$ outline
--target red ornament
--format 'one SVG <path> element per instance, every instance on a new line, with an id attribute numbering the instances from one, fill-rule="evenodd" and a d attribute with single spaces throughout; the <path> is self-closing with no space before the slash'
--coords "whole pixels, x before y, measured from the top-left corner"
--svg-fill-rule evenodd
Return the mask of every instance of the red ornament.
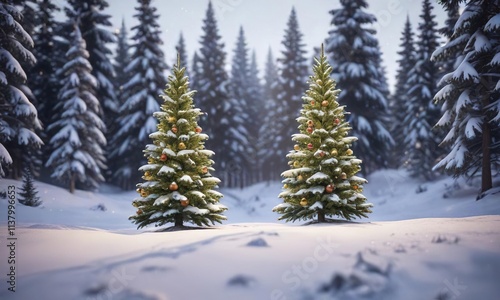
<path id="1" fill-rule="evenodd" d="M 172 127 L 171 131 L 176 134 L 178 131 L 177 127 Z"/>
<path id="2" fill-rule="evenodd" d="M 170 184 L 169 189 L 172 191 L 176 191 L 178 189 L 178 185 L 174 182 Z"/>
<path id="3" fill-rule="evenodd" d="M 313 105 L 315 105 L 315 101 L 313 100 L 311 101 L 311 105 L 315 106 Z"/>
<path id="4" fill-rule="evenodd" d="M 325 191 L 328 193 L 332 193 L 335 188 L 333 184 L 329 184 L 325 187 Z"/>
<path id="5" fill-rule="evenodd" d="M 140 215 L 144 212 L 140 209 L 138 210 L 137 210 L 136 214 L 139 215 Z"/>
<path id="6" fill-rule="evenodd" d="M 202 168 L 202 173 L 205 174 L 208 172 L 208 168 L 205 166 L 203 167 Z"/>
<path id="7" fill-rule="evenodd" d="M 309 133 L 312 133 L 313 132 L 313 128 L 312 127 L 308 127 L 306 131 Z"/>
<path id="8" fill-rule="evenodd" d="M 195 130 L 196 133 L 201 133 L 202 132 L 202 128 L 200 127 L 196 127 Z"/>
<path id="9" fill-rule="evenodd" d="M 185 200 L 181 200 L 180 203 L 182 207 L 187 207 L 189 204 L 189 200 L 187 199 Z"/>
<path id="10" fill-rule="evenodd" d="M 166 161 L 167 159 L 167 155 L 163 153 L 162 153 L 160 157 L 161 162 L 162 161 Z"/>
<path id="11" fill-rule="evenodd" d="M 319 153 L 320 157 L 324 157 L 325 156 L 325 152 L 323 151 L 322 151 Z"/>
<path id="12" fill-rule="evenodd" d="M 340 122 L 340 119 L 336 118 L 334 121 L 334 122 L 337 126 Z"/>
<path id="13" fill-rule="evenodd" d="M 310 143 L 307 145 L 307 147 L 309 150 L 313 149 L 313 145 L 314 144 Z"/>

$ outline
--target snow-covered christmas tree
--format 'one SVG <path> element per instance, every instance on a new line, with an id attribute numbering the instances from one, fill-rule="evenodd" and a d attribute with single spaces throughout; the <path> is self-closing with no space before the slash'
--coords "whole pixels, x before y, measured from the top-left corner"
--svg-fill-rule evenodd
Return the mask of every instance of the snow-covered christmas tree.
<path id="1" fill-rule="evenodd" d="M 154 144 L 148 144 L 144 152 L 149 163 L 139 169 L 143 174 L 144 182 L 137 185 L 140 196 L 133 201 L 133 205 L 137 208 L 137 213 L 129 218 L 140 228 L 152 224 L 159 226 L 173 222 L 176 227 L 182 227 L 184 222 L 190 222 L 200 226 L 213 224 L 226 219 L 221 213 L 227 209 L 218 202 L 224 196 L 215 190 L 220 180 L 210 174 L 214 161 L 210 158 L 215 152 L 205 149 L 204 145 L 208 137 L 197 124 L 198 117 L 204 113 L 193 106 L 193 96 L 196 92 L 190 90 L 188 79 L 185 75 L 185 68 L 180 68 L 180 58 L 173 70 L 173 74 L 169 76 L 165 94 L 161 96 L 164 100 L 160 111 L 153 114 L 158 121 L 158 130 L 149 135 Z"/>
<path id="2" fill-rule="evenodd" d="M 23 180 L 23 184 L 19 192 L 19 197 L 18 201 L 22 204 L 27 206 L 36 207 L 40 206 L 42 203 L 39 196 L 38 197 L 38 192 L 34 184 L 32 172 L 29 167 L 26 167 L 24 171 Z"/>
<path id="3" fill-rule="evenodd" d="M 282 173 L 284 191 L 278 196 L 284 199 L 284 203 L 277 205 L 273 210 L 283 215 L 279 218 L 289 221 L 311 219 L 317 216 L 317 222 L 326 222 L 326 216 L 337 216 L 349 220 L 355 217 L 366 217 L 371 211 L 372 204 L 366 202 L 366 197 L 362 195 L 363 185 L 368 181 L 355 175 L 360 171 L 362 161 L 356 158 L 351 147 L 358 138 L 347 135 L 351 128 L 345 117 L 345 106 L 341 106 L 337 101 L 340 90 L 335 89 L 336 83 L 330 76 L 332 69 L 329 64 L 322 48 L 320 58 L 315 60 L 314 73 L 309 80 L 309 88 L 303 97 L 303 105 L 297 120 L 299 124 L 299 133 L 293 135 L 292 140 L 296 143 L 293 150 L 287 155 L 291 169 Z"/>

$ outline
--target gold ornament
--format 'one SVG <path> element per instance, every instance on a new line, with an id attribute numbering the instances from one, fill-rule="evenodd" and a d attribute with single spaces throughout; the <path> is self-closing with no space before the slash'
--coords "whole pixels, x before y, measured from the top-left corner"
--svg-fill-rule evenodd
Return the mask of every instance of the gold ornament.
<path id="1" fill-rule="evenodd" d="M 347 155 L 349 156 L 353 154 L 353 151 L 351 149 L 347 149 L 346 154 Z"/>
<path id="2" fill-rule="evenodd" d="M 172 182 L 169 187 L 169 188 L 171 191 L 175 191 L 178 190 L 178 185 L 174 182 Z"/>
<path id="3" fill-rule="evenodd" d="M 332 193 L 335 188 L 336 187 L 332 184 L 328 184 L 325 188 L 325 191 L 328 193 Z"/>
<path id="4" fill-rule="evenodd" d="M 175 123 L 177 121 L 175 117 L 170 117 L 167 119 L 169 123 Z"/>
<path id="5" fill-rule="evenodd" d="M 302 181 L 303 180 L 303 176 L 302 175 L 298 175 L 297 179 L 298 181 Z"/>
<path id="6" fill-rule="evenodd" d="M 142 197 L 144 198 L 148 196 L 148 192 L 144 190 L 141 190 L 141 194 L 140 192 L 141 196 Z"/>
<path id="7" fill-rule="evenodd" d="M 180 205 L 183 207 L 185 207 L 189 205 L 189 200 L 187 199 L 185 200 L 180 200 Z"/>
<path id="8" fill-rule="evenodd" d="M 294 167 L 299 167 L 300 165 L 301 164 L 297 161 L 296 160 L 293 164 Z"/>
<path id="9" fill-rule="evenodd" d="M 286 189 L 288 189 L 288 184 L 284 184 L 283 188 Z"/>
<path id="10" fill-rule="evenodd" d="M 341 179 L 345 180 L 347 177 L 346 173 L 342 172 L 344 173 L 341 173 Z"/>
<path id="11" fill-rule="evenodd" d="M 202 170 L 203 175 L 204 174 L 208 173 L 208 168 L 205 166 L 203 166 L 201 172 Z"/>
<path id="12" fill-rule="evenodd" d="M 321 102 L 323 103 L 321 103 L 323 107 L 325 107 L 329 105 L 329 102 L 325 100 L 323 101 Z"/>
<path id="13" fill-rule="evenodd" d="M 308 202 L 306 198 L 302 198 L 300 202 L 300 205 L 304 207 L 308 205 Z"/>
<path id="14" fill-rule="evenodd" d="M 167 159 L 167 155 L 163 153 L 162 153 L 160 157 L 161 162 L 162 161 L 166 161 Z"/>
<path id="15" fill-rule="evenodd" d="M 182 142 L 180 144 L 179 142 L 178 149 L 182 150 L 186 149 L 186 145 Z"/>
<path id="16" fill-rule="evenodd" d="M 337 156 L 338 154 L 338 153 L 337 149 L 333 149 L 331 152 L 331 153 L 333 156 Z"/>
<path id="17" fill-rule="evenodd" d="M 312 120 L 308 120 L 307 123 L 308 126 L 311 127 L 315 124 L 314 123 Z"/>
<path id="18" fill-rule="evenodd" d="M 295 146 L 294 144 L 294 150 L 299 151 L 300 150 L 300 146 L 296 144 Z"/>

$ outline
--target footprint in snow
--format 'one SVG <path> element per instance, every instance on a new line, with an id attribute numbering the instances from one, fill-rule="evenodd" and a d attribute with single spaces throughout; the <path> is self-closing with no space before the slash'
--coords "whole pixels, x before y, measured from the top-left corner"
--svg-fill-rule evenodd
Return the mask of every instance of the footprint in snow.
<path id="1" fill-rule="evenodd" d="M 262 238 L 257 238 L 246 244 L 246 245 L 250 247 L 269 247 L 269 246 L 266 241 Z"/>

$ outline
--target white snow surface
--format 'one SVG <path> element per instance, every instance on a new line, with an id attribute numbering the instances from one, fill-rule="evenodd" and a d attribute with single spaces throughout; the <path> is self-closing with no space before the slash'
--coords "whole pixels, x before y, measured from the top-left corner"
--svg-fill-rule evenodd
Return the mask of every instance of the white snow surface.
<path id="1" fill-rule="evenodd" d="M 244 299 L 500 299 L 498 280 L 500 274 L 500 188 L 494 189 L 483 199 L 476 201 L 477 187 L 445 177 L 431 183 L 421 182 L 410 178 L 402 170 L 385 170 L 369 175 L 363 193 L 374 206 L 368 218 L 349 222 L 343 221 L 327 224 L 284 223 L 270 209 L 283 201 L 276 196 L 282 191 L 280 182 L 262 183 L 243 189 L 220 189 L 224 196 L 220 202 L 230 209 L 224 213 L 229 220 L 210 229 L 166 232 L 157 232 L 155 227 L 138 230 L 127 218 L 136 211 L 131 202 L 137 195 L 134 191 L 124 192 L 112 186 L 103 186 L 99 192 L 77 191 L 72 195 L 64 189 L 35 181 L 43 204 L 38 209 L 16 204 L 16 293 L 8 291 L 7 274 L 9 269 L 7 248 L 4 243 L 0 251 L 0 299 Z M 7 242 L 7 200 L 0 198 L 0 241 Z M 12 185 L 21 188 L 21 181 L 1 179 L 0 192 Z M 105 211 L 94 209 L 99 204 L 105 207 Z"/>

